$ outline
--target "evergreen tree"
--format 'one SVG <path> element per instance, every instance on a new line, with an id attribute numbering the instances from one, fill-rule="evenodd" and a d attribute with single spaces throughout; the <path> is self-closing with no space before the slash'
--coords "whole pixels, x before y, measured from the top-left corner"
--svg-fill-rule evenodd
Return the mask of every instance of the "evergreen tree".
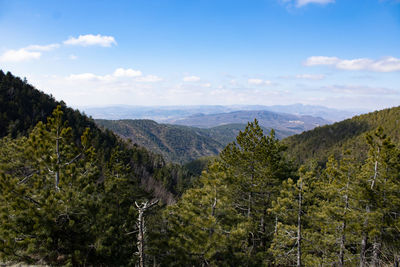
<path id="1" fill-rule="evenodd" d="M 4 239 L 0 249 L 6 259 L 28 262 L 39 262 L 57 264 L 84 264 L 90 257 L 93 236 L 90 229 L 93 224 L 96 211 L 97 194 L 93 194 L 98 173 L 93 163 L 94 151 L 91 147 L 87 147 L 89 133 L 85 132 L 81 139 L 82 147 L 78 148 L 71 139 L 71 128 L 65 126 L 62 122 L 62 113 L 59 106 L 53 113 L 46 124 L 39 122 L 27 139 L 23 138 L 14 142 L 5 148 L 8 154 L 7 158 L 10 163 L 2 162 L 0 186 L 1 208 L 1 235 Z"/>
<path id="2" fill-rule="evenodd" d="M 395 147 L 390 138 L 385 135 L 381 127 L 373 134 L 367 135 L 367 142 L 370 148 L 367 160 L 363 165 L 359 177 L 360 189 L 358 199 L 363 212 L 362 216 L 364 219 L 362 226 L 362 235 L 360 257 L 360 266 L 365 266 L 369 264 L 376 266 L 383 264 L 390 258 L 398 258 L 400 232 L 396 226 L 399 222 L 400 198 L 400 157 L 399 149 Z"/>
<path id="3" fill-rule="evenodd" d="M 169 246 L 168 253 L 171 258 L 166 260 L 167 264 L 180 266 L 187 265 L 213 265 L 224 266 L 242 262 L 240 248 L 243 244 L 239 243 L 244 239 L 246 232 L 242 230 L 245 226 L 246 222 L 242 216 L 236 212 L 232 205 L 232 195 L 228 187 L 227 177 L 220 163 L 215 163 L 210 167 L 208 172 L 204 172 L 200 180 L 200 186 L 186 191 L 179 202 L 175 205 L 168 207 L 164 214 L 167 220 L 169 235 Z"/>
<path id="4" fill-rule="evenodd" d="M 235 142 L 231 143 L 221 152 L 220 161 L 226 172 L 230 181 L 230 187 L 234 196 L 232 200 L 234 206 L 239 213 L 247 217 L 250 227 L 248 230 L 248 241 L 249 247 L 246 249 L 250 259 L 254 260 L 253 264 L 259 263 L 265 260 L 267 256 L 266 252 L 274 231 L 275 219 L 268 211 L 271 206 L 272 201 L 276 199 L 281 182 L 292 175 L 292 168 L 283 155 L 285 148 L 275 137 L 273 129 L 269 136 L 265 136 L 257 120 L 247 125 L 244 131 L 240 132 Z"/>
<path id="5" fill-rule="evenodd" d="M 343 155 L 342 159 L 338 162 L 332 155 L 328 160 L 326 168 L 321 179 L 316 186 L 320 192 L 318 207 L 315 209 L 312 224 L 316 235 L 320 241 L 317 245 L 323 253 L 321 253 L 321 257 L 326 264 L 334 264 L 340 266 L 354 265 L 357 261 L 356 255 L 353 254 L 357 249 L 360 238 L 358 232 L 359 214 L 356 200 L 356 196 L 358 189 L 357 176 L 359 172 L 359 166 L 350 151 L 346 151 Z"/>
<path id="6" fill-rule="evenodd" d="M 313 212 L 315 208 L 317 200 L 316 189 L 317 174 L 314 166 L 307 168 L 303 166 L 299 169 L 300 177 L 296 182 L 290 178 L 283 182 L 281 186 L 281 190 L 277 199 L 273 201 L 271 211 L 276 217 L 276 221 L 273 239 L 269 251 L 273 256 L 273 263 L 278 265 L 291 266 L 315 266 L 321 264 L 321 260 L 318 256 L 318 247 L 314 245 L 318 240 L 313 233 L 314 229 L 312 229 L 310 223 L 313 219 Z"/>
<path id="7" fill-rule="evenodd" d="M 121 266 L 134 265 L 137 260 L 136 251 L 136 224 L 137 212 L 134 204 L 136 200 L 146 197 L 140 189 L 139 181 L 134 175 L 130 166 L 130 154 L 119 147 L 115 147 L 113 151 L 109 162 L 106 164 L 104 172 L 105 176 L 101 189 L 101 208 L 97 214 L 96 233 L 96 251 L 99 256 L 99 262 L 110 265 Z"/>

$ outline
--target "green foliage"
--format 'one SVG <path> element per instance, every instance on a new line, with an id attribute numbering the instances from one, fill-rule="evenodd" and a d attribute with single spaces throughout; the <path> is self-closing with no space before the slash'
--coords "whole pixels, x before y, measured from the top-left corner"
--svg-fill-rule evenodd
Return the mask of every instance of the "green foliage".
<path id="1" fill-rule="evenodd" d="M 213 156 L 218 154 L 222 150 L 223 145 L 208 136 L 205 130 L 182 126 L 165 124 L 159 124 L 150 120 L 120 120 L 116 121 L 102 120 L 96 120 L 96 124 L 111 130 L 121 136 L 139 145 L 147 148 L 155 153 L 161 154 L 167 161 L 171 161 L 177 163 L 184 163 L 205 156 Z"/>
<path id="2" fill-rule="evenodd" d="M 364 251 L 365 259 L 375 265 L 384 263 L 386 258 L 393 258 L 393 251 L 399 252 L 399 244 L 400 232 L 398 227 L 400 219 L 397 212 L 400 210 L 400 201 L 399 197 L 400 187 L 400 150 L 394 144 L 388 136 L 384 133 L 382 128 L 378 128 L 375 133 L 371 135 L 367 135 L 367 142 L 369 146 L 368 158 L 363 165 L 358 177 L 360 187 L 357 198 L 359 203 L 359 207 L 362 209 L 361 216 L 365 219 L 361 227 L 361 231 L 368 241 L 371 242 L 372 249 Z"/>
<path id="3" fill-rule="evenodd" d="M 379 127 L 384 128 L 387 134 L 396 142 L 400 142 L 400 107 L 395 107 L 358 116 L 334 124 L 316 128 L 310 131 L 304 132 L 301 134 L 292 136 L 285 139 L 284 142 L 288 147 L 288 155 L 298 163 L 302 164 L 309 160 L 314 159 L 324 166 L 330 155 L 334 154 L 337 159 L 342 152 L 349 149 L 355 152 L 353 156 L 360 162 L 366 159 L 368 148 L 364 137 L 366 133 L 373 133 Z"/>
<path id="4" fill-rule="evenodd" d="M 71 128 L 63 126 L 61 119 L 62 113 L 59 106 L 53 113 L 47 124 L 38 123 L 28 138 L 21 138 L 14 141 L 3 139 L 7 141 L 2 143 L 2 150 L 6 151 L 7 157 L 2 158 L 1 179 L 1 236 L 5 238 L 0 250 L 4 258 L 12 260 L 21 260 L 29 262 L 44 262 L 56 264 L 84 264 L 85 259 L 82 255 L 88 255 L 90 243 L 93 239 L 93 235 L 88 231 L 94 222 L 95 206 L 97 196 L 94 192 L 95 183 L 98 172 L 94 163 L 94 149 L 89 147 L 77 147 L 70 142 L 71 136 Z M 84 144 L 86 143 L 87 133 L 81 137 Z"/>
<path id="5" fill-rule="evenodd" d="M 204 171 L 197 185 L 192 189 L 187 190 L 179 202 L 175 205 L 168 207 L 165 213 L 166 227 L 168 234 L 168 253 L 165 259 L 168 265 L 194 265 L 209 264 L 217 266 L 248 265 L 257 265 L 268 262 L 267 246 L 273 224 L 267 210 L 275 196 L 281 181 L 291 173 L 290 165 L 282 155 L 285 148 L 275 138 L 273 130 L 270 136 L 265 136 L 256 119 L 253 123 L 249 123 L 245 130 L 239 133 L 235 143 L 228 145 L 221 154 L 219 158 Z"/>
<path id="6" fill-rule="evenodd" d="M 96 123 L 101 126 L 114 132 L 120 136 L 148 149 L 153 152 L 160 154 L 168 161 L 184 164 L 198 159 L 202 157 L 210 157 L 217 156 L 225 146 L 235 140 L 240 131 L 245 130 L 246 124 L 230 124 L 209 128 L 199 128 L 186 126 L 167 124 L 160 124 L 150 120 L 103 120 L 97 119 Z M 294 134 L 290 132 L 277 131 L 276 134 L 279 139 Z M 262 128 L 264 132 L 269 132 L 271 129 Z"/>
<path id="7" fill-rule="evenodd" d="M 231 195 L 227 186 L 228 180 L 219 163 L 214 163 L 210 168 L 208 173 L 204 173 L 200 181 L 202 187 L 190 189 L 183 195 L 181 200 L 175 205 L 168 207 L 164 213 L 168 223 L 168 229 L 170 238 L 168 242 L 169 248 L 169 253 L 174 258 L 166 260 L 172 265 L 195 265 L 208 264 L 222 266 L 227 265 L 229 261 L 234 262 L 234 259 L 227 258 L 228 254 L 231 258 L 233 256 L 229 254 L 229 249 L 238 244 L 242 240 L 246 238 L 246 232 L 239 228 L 244 222 L 240 215 L 236 213 L 231 204 Z"/>

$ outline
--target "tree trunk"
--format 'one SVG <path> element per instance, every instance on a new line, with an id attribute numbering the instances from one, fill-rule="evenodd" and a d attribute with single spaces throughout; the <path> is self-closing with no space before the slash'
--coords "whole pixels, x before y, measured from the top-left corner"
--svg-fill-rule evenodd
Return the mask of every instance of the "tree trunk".
<path id="1" fill-rule="evenodd" d="M 342 231 L 341 236 L 340 242 L 339 261 L 339 266 L 342 267 L 344 266 L 344 256 L 346 237 L 345 233 L 346 229 L 346 220 L 345 216 L 346 216 L 349 205 L 348 188 L 349 190 L 349 181 L 347 181 L 346 189 L 345 202 L 345 207 L 343 215 L 343 219 L 341 231 Z"/>
<path id="2" fill-rule="evenodd" d="M 380 252 L 381 244 L 378 237 L 375 237 L 374 240 L 373 247 L 373 251 L 372 266 L 377 267 L 375 266 L 379 266 L 379 256 Z"/>
<path id="3" fill-rule="evenodd" d="M 302 264 L 301 259 L 301 245 L 302 237 L 301 226 L 302 220 L 301 222 L 302 204 L 302 182 L 300 179 L 300 186 L 298 204 L 298 217 L 297 236 L 297 267 L 301 267 Z"/>
<path id="4" fill-rule="evenodd" d="M 144 209 L 139 209 L 139 213 L 138 220 L 137 225 L 138 223 L 138 239 L 137 243 L 139 256 L 139 267 L 144 267 L 145 256 L 144 251 L 144 237 L 145 233 L 144 224 L 144 219 L 143 212 L 144 214 Z"/>
<path id="5" fill-rule="evenodd" d="M 137 240 L 138 238 L 137 244 L 139 259 L 139 267 L 144 267 L 145 265 L 145 237 L 146 231 L 145 222 L 145 218 L 144 216 L 146 211 L 153 206 L 159 201 L 157 200 L 149 204 L 148 200 L 140 205 L 138 205 L 135 201 L 135 204 L 137 208 L 139 213 L 137 221 L 138 233 L 138 235 Z"/>
<path id="6" fill-rule="evenodd" d="M 366 208 L 366 218 L 364 221 L 364 228 L 362 236 L 361 246 L 360 257 L 360 267 L 362 267 L 366 266 L 366 250 L 368 238 L 368 233 L 367 233 L 365 228 L 368 226 L 368 215 L 370 211 L 369 205 L 367 205 Z"/>
<path id="7" fill-rule="evenodd" d="M 249 189 L 248 198 L 248 205 L 247 216 L 249 219 L 251 215 L 252 203 L 252 194 L 254 178 L 254 174 L 252 172 L 251 177 L 251 181 Z M 254 166 L 252 170 L 254 173 Z"/>
<path id="8" fill-rule="evenodd" d="M 211 209 L 212 207 L 211 212 L 211 216 L 213 217 L 215 216 L 215 212 L 217 203 L 217 191 L 215 187 L 215 194 L 213 203 Z M 211 236 L 214 232 L 214 228 L 212 227 L 211 227 L 209 235 Z"/>
<path id="9" fill-rule="evenodd" d="M 60 141 L 59 133 L 59 129 L 57 128 L 56 142 L 56 146 L 57 164 L 55 172 L 55 188 L 58 192 L 59 189 L 60 173 L 61 156 L 60 158 L 59 139 Z"/>

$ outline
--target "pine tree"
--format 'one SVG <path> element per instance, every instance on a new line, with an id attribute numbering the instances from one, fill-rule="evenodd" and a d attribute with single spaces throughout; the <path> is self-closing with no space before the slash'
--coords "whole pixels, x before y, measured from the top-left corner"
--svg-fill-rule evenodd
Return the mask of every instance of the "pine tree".
<path id="1" fill-rule="evenodd" d="M 215 163 L 209 167 L 209 171 L 204 172 L 199 182 L 199 186 L 186 191 L 178 203 L 168 207 L 164 214 L 167 221 L 169 234 L 170 238 L 168 244 L 168 254 L 173 257 L 165 262 L 169 265 L 216 265 L 221 266 L 230 265 L 235 263 L 239 264 L 243 261 L 240 247 L 248 244 L 240 244 L 241 240 L 245 240 L 246 232 L 242 230 L 246 227 L 245 218 L 236 212 L 232 205 L 232 195 L 228 187 L 227 177 L 220 163 Z"/>
<path id="2" fill-rule="evenodd" d="M 102 184 L 101 195 L 101 207 L 97 215 L 96 232 L 96 250 L 100 262 L 111 265 L 134 265 L 137 259 L 136 253 L 136 236 L 137 228 L 135 224 L 138 215 L 134 202 L 140 199 L 146 197 L 140 189 L 140 185 L 130 166 L 131 159 L 129 153 L 119 147 L 115 147 L 112 152 L 110 159 L 104 167 L 104 180 Z"/>
<path id="3" fill-rule="evenodd" d="M 362 171 L 359 176 L 360 190 L 358 198 L 360 207 L 362 208 L 364 221 L 362 227 L 362 238 L 360 256 L 360 266 L 365 266 L 369 264 L 376 266 L 383 264 L 389 258 L 398 257 L 398 242 L 400 231 L 394 226 L 398 225 L 399 219 L 400 201 L 399 197 L 400 187 L 400 162 L 399 151 L 384 133 L 381 127 L 373 134 L 367 135 L 367 142 L 370 148 L 368 158 L 362 167 Z M 393 248 L 395 252 L 393 256 Z"/>
<path id="4" fill-rule="evenodd" d="M 1 230 L 6 238 L 1 247 L 4 257 L 13 260 L 21 260 L 25 262 L 38 262 L 60 264 L 84 264 L 90 255 L 90 248 L 93 237 L 89 230 L 95 220 L 97 195 L 93 194 L 98 171 L 92 162 L 95 156 L 93 148 L 87 146 L 88 142 L 89 132 L 85 132 L 81 139 L 81 148 L 74 144 L 70 128 L 65 126 L 62 122 L 62 113 L 59 106 L 53 113 L 46 124 L 39 122 L 27 139 L 23 138 L 11 143 L 6 149 L 10 163 L 3 162 L 1 169 L 1 191 L 2 225 Z"/>
<path id="5" fill-rule="evenodd" d="M 283 182 L 281 186 L 281 190 L 278 197 L 272 204 L 270 211 L 277 218 L 275 227 L 274 236 L 269 251 L 273 256 L 273 263 L 277 265 L 292 266 L 312 266 L 319 265 L 320 261 L 315 250 L 315 240 L 310 223 L 313 219 L 313 212 L 315 209 L 316 184 L 317 176 L 314 166 L 307 169 L 304 165 L 299 169 L 300 177 L 296 182 L 290 178 Z"/>
<path id="6" fill-rule="evenodd" d="M 350 151 L 346 151 L 343 155 L 342 159 L 338 162 L 332 155 L 328 161 L 322 177 L 316 185 L 320 192 L 318 206 L 313 213 L 314 220 L 312 221 L 312 225 L 316 239 L 320 240 L 317 245 L 322 252 L 320 256 L 326 264 L 335 264 L 342 266 L 354 265 L 358 260 L 353 253 L 358 247 L 358 243 L 360 239 L 357 233 L 357 225 L 359 221 L 359 215 L 356 200 L 356 193 L 358 189 L 357 178 L 359 170 L 359 166 Z"/>
<path id="7" fill-rule="evenodd" d="M 254 260 L 253 264 L 263 261 L 267 257 L 266 253 L 268 245 L 271 240 L 275 222 L 275 218 L 268 212 L 272 202 L 276 197 L 279 191 L 279 184 L 293 173 L 290 165 L 283 155 L 285 148 L 275 137 L 273 129 L 269 136 L 265 136 L 256 119 L 254 122 L 249 123 L 243 132 L 240 132 L 235 142 L 230 144 L 221 152 L 220 161 L 231 182 L 230 187 L 234 196 L 233 203 L 237 211 L 247 217 L 248 222 L 251 226 L 248 230 L 249 239 L 248 244 L 248 257 Z"/>

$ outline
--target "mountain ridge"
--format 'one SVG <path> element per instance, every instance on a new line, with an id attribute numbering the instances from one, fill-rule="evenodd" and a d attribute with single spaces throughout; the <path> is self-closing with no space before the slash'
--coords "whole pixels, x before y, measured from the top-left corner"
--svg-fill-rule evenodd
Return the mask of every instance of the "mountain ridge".
<path id="1" fill-rule="evenodd" d="M 307 105 L 296 103 L 298 104 L 284 105 L 275 105 L 271 106 L 257 105 L 219 105 L 169 106 L 147 106 L 119 105 L 78 107 L 78 108 L 96 119 L 109 119 L 113 120 L 124 119 L 151 119 L 160 123 L 164 123 L 171 119 L 182 119 L 189 116 L 202 113 L 207 115 L 211 114 L 226 113 L 237 111 L 262 110 L 280 113 L 285 113 L 301 115 L 310 115 L 316 117 L 321 117 L 331 122 L 338 121 L 352 117 L 355 115 L 367 112 L 366 110 L 342 110 L 315 105 Z"/>
<path id="2" fill-rule="evenodd" d="M 151 120 L 94 120 L 101 127 L 112 131 L 123 138 L 130 140 L 134 143 L 147 148 L 155 153 L 161 154 L 166 160 L 179 163 L 185 163 L 203 157 L 216 156 L 229 143 L 234 141 L 239 132 L 245 129 L 246 124 L 229 124 L 205 129 L 181 125 L 161 124 Z M 277 131 L 276 134 L 279 139 L 286 137 L 289 133 L 282 131 Z M 264 127 L 263 130 L 268 133 L 271 130 Z"/>
<path id="3" fill-rule="evenodd" d="M 385 133 L 393 138 L 395 142 L 400 142 L 400 106 L 372 112 L 356 116 L 350 119 L 344 120 L 333 124 L 315 128 L 315 129 L 291 136 L 283 140 L 288 147 L 288 152 L 297 163 L 303 163 L 312 158 L 316 159 L 322 164 L 327 161 L 329 155 L 340 155 L 343 151 L 348 149 L 358 151 L 359 160 L 365 159 L 367 152 L 367 146 L 365 142 L 365 134 L 374 132 L 378 127 L 382 127 Z"/>

